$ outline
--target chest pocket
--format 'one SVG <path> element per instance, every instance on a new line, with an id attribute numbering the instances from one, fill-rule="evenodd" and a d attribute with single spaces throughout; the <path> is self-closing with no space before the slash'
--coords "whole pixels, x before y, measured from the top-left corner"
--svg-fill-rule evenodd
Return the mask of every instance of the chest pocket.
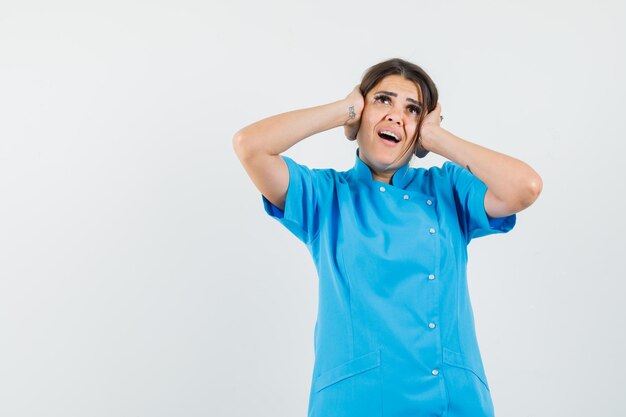
<path id="1" fill-rule="evenodd" d="M 376 350 L 353 359 L 320 374 L 313 381 L 313 414 L 309 417 L 360 417 L 367 416 L 378 417 L 382 416 L 382 393 L 380 369 L 380 350 Z"/>

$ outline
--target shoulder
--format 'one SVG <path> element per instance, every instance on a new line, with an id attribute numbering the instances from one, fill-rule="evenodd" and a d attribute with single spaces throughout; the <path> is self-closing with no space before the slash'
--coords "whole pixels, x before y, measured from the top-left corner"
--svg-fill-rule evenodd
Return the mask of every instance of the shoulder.
<path id="1" fill-rule="evenodd" d="M 319 184 L 327 184 L 335 182 L 342 179 L 345 172 L 340 172 L 332 168 L 326 168 L 312 167 L 307 164 L 301 163 L 288 156 L 281 154 L 280 156 L 286 163 L 289 169 L 290 175 L 301 177 L 306 177 L 312 181 Z"/>
<path id="2" fill-rule="evenodd" d="M 461 166 L 454 162 L 448 160 L 442 163 L 441 166 L 434 166 L 430 168 L 430 171 L 438 175 L 445 176 L 451 176 L 457 174 L 460 170 L 464 170 Z"/>
<path id="3" fill-rule="evenodd" d="M 428 167 L 420 167 L 410 168 L 411 173 L 410 175 L 411 179 L 408 188 L 433 196 L 443 193 L 448 194 L 455 188 L 455 183 L 459 180 L 459 175 L 463 169 L 458 165 L 450 161 L 446 161 L 441 164 Z"/>
<path id="4" fill-rule="evenodd" d="M 434 166 L 429 168 L 428 171 L 431 176 L 433 180 L 445 181 L 445 182 L 454 184 L 460 181 L 466 180 L 470 180 L 476 177 L 469 171 L 458 164 L 452 161 L 448 161 L 443 162 L 440 166 Z"/>
<path id="5" fill-rule="evenodd" d="M 434 165 L 429 167 L 411 167 L 410 169 L 414 174 L 415 178 L 428 178 L 432 181 L 446 180 L 458 173 L 458 171 L 463 169 L 458 165 L 453 162 L 449 161 L 445 161 L 439 166 Z"/>

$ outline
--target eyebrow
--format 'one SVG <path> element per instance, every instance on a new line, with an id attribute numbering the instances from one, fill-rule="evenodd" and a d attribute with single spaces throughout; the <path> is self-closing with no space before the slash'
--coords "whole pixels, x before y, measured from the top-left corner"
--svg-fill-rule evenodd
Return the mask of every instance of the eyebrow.
<path id="1" fill-rule="evenodd" d="M 397 94 L 397 93 L 386 91 L 379 91 L 375 94 L 385 94 L 395 97 L 399 96 Z M 419 105 L 417 106 L 422 106 L 422 103 L 415 100 L 411 98 L 407 98 L 406 100 L 413 103 Z"/>

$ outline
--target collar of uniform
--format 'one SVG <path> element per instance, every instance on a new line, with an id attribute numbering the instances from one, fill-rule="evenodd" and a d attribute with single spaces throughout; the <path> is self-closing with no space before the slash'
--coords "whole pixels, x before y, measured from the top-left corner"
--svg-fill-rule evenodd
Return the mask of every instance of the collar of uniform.
<path id="1" fill-rule="evenodd" d="M 360 159 L 359 154 L 359 149 L 357 148 L 355 152 L 356 154 L 356 160 L 353 169 L 357 178 L 369 183 L 370 182 L 374 181 L 370 167 L 364 162 Z M 410 181 L 410 176 L 408 171 L 409 167 L 408 161 L 407 163 L 400 167 L 393 175 L 391 179 L 391 185 L 404 189 Z"/>

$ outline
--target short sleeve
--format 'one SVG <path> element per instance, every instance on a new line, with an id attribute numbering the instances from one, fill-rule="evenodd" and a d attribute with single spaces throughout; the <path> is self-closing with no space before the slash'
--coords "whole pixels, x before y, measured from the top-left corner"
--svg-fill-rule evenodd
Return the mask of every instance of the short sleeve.
<path id="1" fill-rule="evenodd" d="M 287 191 L 284 211 L 272 203 L 262 194 L 262 199 L 265 211 L 269 215 L 274 218 L 282 224 L 301 241 L 305 243 L 310 243 L 317 235 L 319 228 L 318 199 L 319 195 L 318 178 L 319 172 L 304 165 L 299 164 L 292 159 L 284 155 L 280 155 L 286 163 L 289 171 L 289 182 Z"/>
<path id="2" fill-rule="evenodd" d="M 489 218 L 485 210 L 484 201 L 487 190 L 487 186 L 477 177 L 454 162 L 448 161 L 443 164 L 444 170 L 450 179 L 453 187 L 455 202 L 460 224 L 466 237 L 466 243 L 470 243 L 471 239 L 497 233 L 507 233 L 515 226 L 516 220 L 515 214 L 500 218 Z"/>

